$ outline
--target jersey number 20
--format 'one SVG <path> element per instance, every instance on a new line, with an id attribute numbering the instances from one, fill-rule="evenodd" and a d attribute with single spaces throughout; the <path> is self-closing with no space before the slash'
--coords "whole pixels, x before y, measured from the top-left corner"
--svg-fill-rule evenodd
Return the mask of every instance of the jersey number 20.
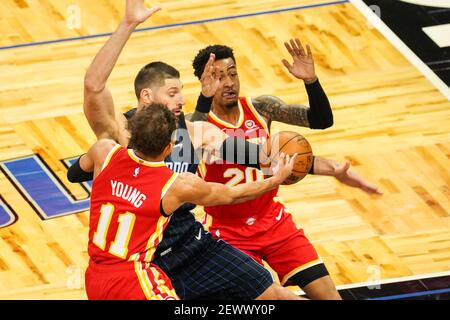
<path id="1" fill-rule="evenodd" d="M 231 178 L 226 184 L 227 186 L 232 187 L 236 186 L 240 183 L 245 179 L 245 183 L 260 181 L 264 181 L 264 177 L 263 172 L 255 168 L 250 167 L 246 167 L 245 171 L 241 170 L 238 168 L 231 168 L 227 169 L 224 173 L 224 178 Z"/>

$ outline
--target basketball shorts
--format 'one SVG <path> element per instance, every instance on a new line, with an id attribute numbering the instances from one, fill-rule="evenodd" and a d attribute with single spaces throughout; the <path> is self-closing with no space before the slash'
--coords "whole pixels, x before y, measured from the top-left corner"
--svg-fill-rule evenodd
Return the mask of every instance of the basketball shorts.
<path id="1" fill-rule="evenodd" d="M 91 259 L 85 275 L 85 280 L 86 292 L 89 300 L 178 300 L 179 298 L 173 288 L 170 280 L 160 268 L 151 263 L 130 262 L 123 266 L 107 265 L 96 264 Z"/>
<path id="2" fill-rule="evenodd" d="M 166 253 L 154 258 L 154 262 L 169 276 L 178 295 L 182 299 L 190 300 L 195 299 L 221 299 L 252 300 L 260 296 L 274 281 L 270 272 L 250 257 L 222 240 L 214 240 L 209 232 L 205 231 L 202 224 L 198 223 L 198 229 L 195 233 L 184 239 L 183 243 L 173 247 Z"/>
<path id="3" fill-rule="evenodd" d="M 243 251 L 263 265 L 262 260 L 266 261 L 269 265 L 278 275 L 282 285 L 297 285 L 303 287 L 315 280 L 328 275 L 329 274 L 323 262 L 310 242 L 305 235 L 303 229 L 298 229 L 290 214 L 284 212 L 279 221 L 274 220 L 274 224 L 264 233 L 260 233 L 254 236 L 243 238 L 237 238 L 235 232 L 231 237 L 219 227 L 220 233 L 220 238 L 223 239 L 233 246 Z M 211 234 L 216 234 L 217 228 L 210 227 Z"/>

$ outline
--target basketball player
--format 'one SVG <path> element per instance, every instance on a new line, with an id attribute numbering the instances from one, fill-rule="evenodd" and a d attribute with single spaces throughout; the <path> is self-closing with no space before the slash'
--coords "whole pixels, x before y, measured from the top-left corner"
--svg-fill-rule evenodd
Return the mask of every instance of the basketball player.
<path id="1" fill-rule="evenodd" d="M 174 214 L 163 233 L 163 238 L 154 253 L 153 263 L 162 269 L 169 277 L 179 297 L 183 299 L 293 299 L 298 298 L 288 290 L 275 284 L 270 273 L 250 257 L 221 240 L 215 240 L 195 218 L 191 211 L 196 205 L 187 203 L 174 210 Z M 86 72 L 84 94 L 84 111 L 87 119 L 98 139 L 111 138 L 124 146 L 129 145 L 129 133 L 127 129 L 126 118 L 120 114 L 115 114 L 112 96 L 105 84 L 124 46 L 134 29 L 160 8 L 146 9 L 143 0 L 127 0 L 125 17 L 111 37 L 98 53 Z M 211 135 L 191 135 L 193 124 L 185 120 L 181 109 L 184 104 L 184 99 L 181 92 L 182 84 L 176 69 L 162 62 L 148 64 L 141 70 L 135 80 L 135 87 L 138 100 L 138 109 L 145 105 L 158 102 L 164 105 L 178 117 L 176 141 L 173 152 L 164 160 L 168 167 L 179 173 L 186 172 L 196 173 L 199 161 L 194 150 L 208 144 L 198 137 L 207 138 Z M 79 182 L 90 178 L 89 167 L 82 156 L 69 170 L 68 174 L 70 181 Z M 202 86 L 202 91 L 207 87 L 206 94 L 215 92 L 215 77 L 205 76 L 207 84 Z M 135 115 L 136 109 L 124 114 L 130 119 Z M 189 135 L 180 134 L 181 129 L 188 129 Z M 205 123 L 220 133 L 213 125 Z"/>
<path id="2" fill-rule="evenodd" d="M 324 264 L 302 230 L 297 228 L 291 215 L 282 203 L 276 200 L 277 190 L 273 190 L 256 199 L 236 205 L 226 206 L 213 206 L 205 207 L 206 217 L 205 221 L 215 238 L 224 240 L 248 254 L 261 263 L 263 259 L 277 272 L 282 285 L 293 284 L 300 286 L 311 299 L 341 299 Z M 292 66 L 288 61 L 282 60 L 285 66 L 294 77 L 304 81 L 311 107 L 287 104 L 277 97 L 266 95 L 254 99 L 239 97 L 240 82 L 232 49 L 221 45 L 210 46 L 200 51 L 194 59 L 193 64 L 196 76 L 201 75 L 209 55 L 214 54 L 216 72 L 220 72 L 220 85 L 214 96 L 211 112 L 203 118 L 231 135 L 234 129 L 244 134 L 246 139 L 252 138 L 267 139 L 272 120 L 299 126 L 323 129 L 334 124 L 329 102 L 315 74 L 312 53 L 308 45 L 306 54 L 298 38 L 284 44 L 294 60 Z M 248 182 L 257 179 L 264 179 L 263 174 L 257 170 L 250 170 L 244 165 L 213 163 L 206 165 L 202 174 L 206 181 L 223 183 L 230 186 Z M 377 187 L 365 181 L 349 168 L 349 162 L 342 166 L 336 162 L 315 156 L 311 173 L 334 176 L 340 181 L 348 185 L 360 188 L 369 193 L 380 193 Z"/>
<path id="3" fill-rule="evenodd" d="M 83 157 L 85 168 L 95 171 L 91 197 L 89 237 L 88 251 L 90 259 L 86 274 L 86 291 L 89 299 L 130 299 L 137 300 L 150 299 L 165 300 L 178 298 L 169 279 L 161 269 L 152 262 L 156 248 L 173 213 L 184 203 L 193 203 L 199 205 L 212 205 L 237 203 L 251 199 L 278 186 L 291 174 L 294 158 L 286 157 L 286 164 L 281 160 L 275 175 L 263 181 L 239 185 L 231 188 L 222 184 L 208 183 L 193 173 L 177 173 L 168 169 L 163 160 L 172 152 L 171 136 L 176 127 L 175 116 L 163 105 L 154 104 L 142 107 L 129 123 L 131 133 L 130 142 L 134 149 L 124 148 L 112 140 L 102 139 L 95 143 Z"/>

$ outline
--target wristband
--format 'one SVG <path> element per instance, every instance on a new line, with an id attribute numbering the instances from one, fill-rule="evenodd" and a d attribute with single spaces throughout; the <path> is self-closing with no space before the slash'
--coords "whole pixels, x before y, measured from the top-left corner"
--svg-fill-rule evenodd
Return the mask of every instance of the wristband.
<path id="1" fill-rule="evenodd" d="M 210 112 L 213 99 L 213 97 L 205 97 L 201 92 L 197 101 L 196 109 L 195 110 L 202 113 L 208 113 Z"/>

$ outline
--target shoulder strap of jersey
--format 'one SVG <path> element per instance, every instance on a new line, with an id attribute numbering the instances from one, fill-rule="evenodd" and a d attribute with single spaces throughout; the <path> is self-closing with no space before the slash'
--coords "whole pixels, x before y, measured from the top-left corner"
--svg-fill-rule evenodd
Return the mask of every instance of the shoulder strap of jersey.
<path id="1" fill-rule="evenodd" d="M 239 101 L 245 112 L 246 111 L 248 110 L 247 97 L 239 97 Z"/>
<path id="2" fill-rule="evenodd" d="M 103 171 L 108 165 L 111 161 L 111 160 L 116 153 L 117 155 L 117 151 L 122 148 L 123 149 L 124 149 L 120 144 L 116 144 L 108 153 L 106 157 L 102 166 L 101 171 Z"/>
<path id="3" fill-rule="evenodd" d="M 173 184 L 178 176 L 180 174 L 176 172 L 173 172 L 172 174 L 166 182 L 161 191 L 161 201 L 162 199 Z"/>
<path id="4" fill-rule="evenodd" d="M 172 172 L 174 173 L 169 177 L 161 190 L 160 203 L 160 212 L 164 217 L 168 217 L 172 214 L 167 214 L 164 210 L 162 205 L 162 201 L 167 192 L 173 184 L 178 176 L 180 174 L 176 172 Z"/>
<path id="5" fill-rule="evenodd" d="M 250 112 L 256 119 L 262 127 L 266 130 L 267 134 L 269 133 L 269 129 L 268 125 L 266 121 L 259 113 L 254 106 L 251 98 L 249 97 L 239 97 L 240 101 L 242 106 L 243 106 L 244 110 Z"/>

